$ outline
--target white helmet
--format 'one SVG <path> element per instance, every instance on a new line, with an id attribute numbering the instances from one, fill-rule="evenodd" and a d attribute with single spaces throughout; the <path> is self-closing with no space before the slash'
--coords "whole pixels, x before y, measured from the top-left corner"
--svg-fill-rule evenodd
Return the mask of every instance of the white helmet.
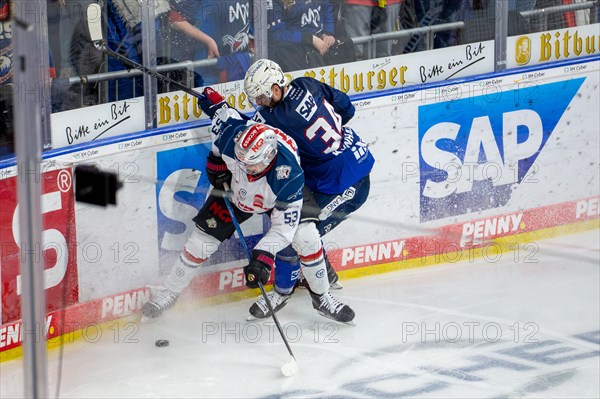
<path id="1" fill-rule="evenodd" d="M 251 175 L 257 175 L 261 173 L 271 164 L 277 153 L 277 135 L 273 128 L 263 124 L 257 123 L 245 129 L 236 139 L 234 151 L 238 163 L 245 172 Z"/>
<path id="2" fill-rule="evenodd" d="M 286 86 L 289 83 L 280 66 L 276 63 L 267 59 L 260 59 L 251 65 L 245 75 L 244 84 L 244 90 L 250 101 L 254 107 L 257 107 L 256 99 L 264 96 L 270 100 L 272 96 L 272 85 L 276 84 L 282 87 Z"/>

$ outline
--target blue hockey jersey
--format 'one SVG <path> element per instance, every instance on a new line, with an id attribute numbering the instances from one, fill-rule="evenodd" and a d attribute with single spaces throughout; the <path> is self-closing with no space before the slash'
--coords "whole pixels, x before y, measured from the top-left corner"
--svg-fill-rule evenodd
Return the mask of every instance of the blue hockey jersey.
<path id="1" fill-rule="evenodd" d="M 252 14 L 250 0 L 170 0 L 172 10 L 170 18 L 173 22 L 183 19 L 213 39 L 217 44 L 220 56 L 224 57 L 237 53 L 249 53 L 251 44 L 252 30 L 251 18 Z M 202 60 L 208 58 L 208 49 L 205 44 L 186 35 L 174 28 L 172 32 L 173 36 L 171 50 L 171 54 L 173 58 L 180 61 L 187 60 Z M 195 83 L 205 85 L 214 84 L 220 82 L 220 71 L 216 68 L 195 68 L 196 73 L 202 76 L 202 80 Z"/>
<path id="2" fill-rule="evenodd" d="M 230 108 L 221 108 L 214 116 L 211 126 L 211 131 L 213 138 L 213 154 L 221 156 L 232 173 L 231 190 L 233 194 L 232 201 L 238 209 L 248 213 L 262 213 L 269 212 L 271 223 L 270 229 L 254 248 L 268 251 L 274 255 L 292 242 L 300 220 L 300 213 L 303 201 L 304 173 L 300 166 L 295 142 L 281 131 L 274 129 L 278 136 L 277 155 L 269 167 L 258 176 L 247 175 L 235 159 L 235 137 L 253 122 L 241 117 L 237 110 Z"/>
<path id="3" fill-rule="evenodd" d="M 318 36 L 325 33 L 334 36 L 334 22 L 333 7 L 329 0 L 297 0 L 290 6 L 285 9 L 280 1 L 274 1 L 271 8 L 268 8 L 267 16 L 269 21 L 269 40 L 296 43 L 301 43 L 312 45 L 312 35 Z"/>
<path id="4" fill-rule="evenodd" d="M 250 2 L 246 0 L 171 0 L 171 7 L 173 11 L 179 13 L 186 21 L 214 39 L 219 47 L 219 54 L 223 56 L 242 51 L 249 52 L 251 31 L 251 15 Z M 176 47 L 185 46 L 177 51 L 194 51 L 193 59 L 207 59 L 208 52 L 206 46 L 188 38 L 183 39 L 178 37 Z M 183 36 L 176 32 L 177 36 Z M 190 53 L 188 59 L 192 58 Z"/>
<path id="5" fill-rule="evenodd" d="M 374 164 L 374 159 L 367 146 L 351 128 L 343 126 L 354 116 L 355 108 L 346 94 L 314 79 L 302 77 L 292 80 L 281 102 L 273 108 L 260 107 L 254 116 L 254 120 L 279 128 L 294 139 L 298 146 L 306 183 L 311 190 L 327 194 L 339 194 L 365 176 L 369 174 Z"/>

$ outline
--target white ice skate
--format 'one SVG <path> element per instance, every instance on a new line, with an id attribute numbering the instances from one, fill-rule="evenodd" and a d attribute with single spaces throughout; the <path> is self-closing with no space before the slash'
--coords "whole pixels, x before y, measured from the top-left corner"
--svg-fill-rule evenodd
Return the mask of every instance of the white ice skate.
<path id="1" fill-rule="evenodd" d="M 151 319 L 158 317 L 165 311 L 169 309 L 174 306 L 178 299 L 179 293 L 174 292 L 166 288 L 163 289 L 152 294 L 152 298 L 149 302 L 145 303 L 142 307 L 142 321 L 144 321 L 144 318 Z"/>

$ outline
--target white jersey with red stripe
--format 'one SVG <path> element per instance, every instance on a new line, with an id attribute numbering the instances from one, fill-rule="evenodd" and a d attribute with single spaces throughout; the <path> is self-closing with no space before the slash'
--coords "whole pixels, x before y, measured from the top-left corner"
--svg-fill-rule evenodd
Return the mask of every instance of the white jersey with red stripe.
<path id="1" fill-rule="evenodd" d="M 268 211 L 271 221 L 271 228 L 254 248 L 267 251 L 273 254 L 286 247 L 292 242 L 298 226 L 303 199 L 304 174 L 301 168 L 295 141 L 276 128 L 272 128 L 277 134 L 277 155 L 268 167 L 260 174 L 256 176 L 247 174 L 235 158 L 235 139 L 247 127 L 256 122 L 245 120 L 234 108 L 221 108 L 214 116 L 210 130 L 213 135 L 213 154 L 220 155 L 232 173 L 231 188 L 233 196 L 232 201 L 237 208 L 244 212 L 260 214 Z"/>

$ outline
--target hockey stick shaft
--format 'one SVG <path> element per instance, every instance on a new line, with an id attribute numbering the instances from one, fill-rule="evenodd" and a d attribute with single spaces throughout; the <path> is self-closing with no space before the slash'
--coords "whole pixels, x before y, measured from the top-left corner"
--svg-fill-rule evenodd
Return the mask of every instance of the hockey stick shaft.
<path id="1" fill-rule="evenodd" d="M 179 82 L 170 78 L 167 76 L 152 70 L 118 53 L 107 47 L 104 42 L 94 42 L 95 47 L 107 55 L 115 58 L 125 64 L 148 75 L 164 82 L 170 84 L 187 93 L 195 97 L 201 96 L 201 94 L 191 89 Z"/>
<path id="2" fill-rule="evenodd" d="M 108 47 L 102 33 L 102 12 L 99 4 L 93 3 L 88 6 L 87 11 L 88 28 L 90 34 L 90 38 L 95 48 L 107 55 L 115 58 L 124 64 L 129 66 L 161 81 L 170 84 L 187 93 L 198 98 L 201 94 L 191 89 L 179 82 L 170 78 L 167 76 L 150 69 L 116 52 Z"/>
<path id="3" fill-rule="evenodd" d="M 226 182 L 224 185 L 225 195 L 222 196 L 229 212 L 233 223 L 241 242 L 248 261 L 251 261 L 251 255 L 240 226 L 236 219 L 229 197 L 232 194 L 229 186 Z M 293 352 L 287 340 L 277 317 L 273 309 L 270 301 L 267 295 L 263 285 L 259 280 L 258 285 L 273 319 L 290 355 L 295 359 Z"/>

